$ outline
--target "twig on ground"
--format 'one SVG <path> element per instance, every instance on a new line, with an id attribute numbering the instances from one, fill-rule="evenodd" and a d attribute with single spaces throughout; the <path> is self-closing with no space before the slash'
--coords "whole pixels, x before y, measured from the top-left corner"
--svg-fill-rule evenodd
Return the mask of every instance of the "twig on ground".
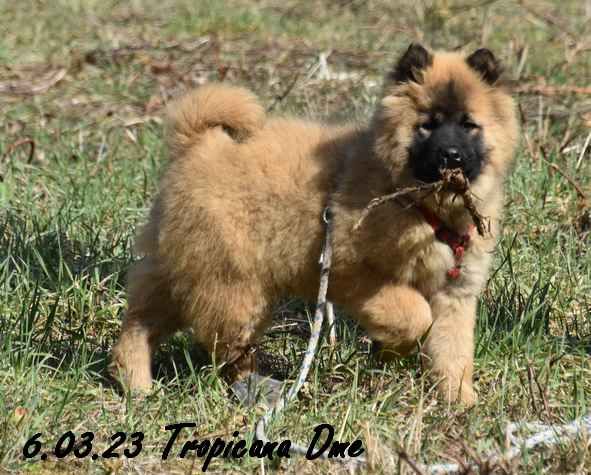
<path id="1" fill-rule="evenodd" d="M 484 458 L 480 455 L 473 449 L 463 440 L 458 440 L 458 443 L 464 453 L 472 460 L 474 465 L 478 468 L 478 472 L 482 474 L 487 474 L 492 473 L 492 470 L 499 465 L 497 461 L 493 462 L 489 459 Z M 473 471 L 468 463 L 459 460 L 462 469 L 462 473 L 472 473 Z"/>
<path id="2" fill-rule="evenodd" d="M 583 115 L 591 111 L 591 104 L 585 103 L 580 106 L 574 106 L 567 108 L 566 107 L 560 108 L 555 104 L 552 109 L 545 111 L 545 118 L 560 119 L 569 118 L 575 116 Z M 538 113 L 533 114 L 527 114 L 526 119 L 529 120 L 538 120 Z"/>
<path id="3" fill-rule="evenodd" d="M 574 33 L 561 21 L 559 21 L 557 17 L 551 15 L 544 12 L 541 12 L 534 8 L 527 2 L 524 0 L 519 0 L 518 4 L 535 18 L 545 23 L 550 27 L 554 28 L 560 34 L 569 36 L 572 39 L 577 39 L 578 35 Z"/>
<path id="4" fill-rule="evenodd" d="M 28 160 L 27 158 L 27 163 L 31 163 L 34 157 L 35 149 L 35 141 L 31 138 L 27 137 L 18 140 L 9 145 L 1 158 L 3 159 L 7 158 L 14 150 L 21 146 L 26 145 L 30 145 Z"/>
<path id="5" fill-rule="evenodd" d="M 499 0 L 483 0 L 473 3 L 469 3 L 457 5 L 449 5 L 449 10 L 455 14 L 459 14 L 459 13 L 475 9 L 478 9 L 491 6 L 492 4 L 497 2 Z"/>
<path id="6" fill-rule="evenodd" d="M 558 152 L 563 153 L 565 149 L 569 146 L 576 137 L 576 136 L 573 132 L 573 128 L 574 116 L 568 116 L 567 126 L 562 138 L 558 147 Z"/>
<path id="7" fill-rule="evenodd" d="M 297 71 L 294 75 L 292 80 L 285 89 L 280 95 L 275 97 L 274 101 L 267 107 L 267 112 L 270 112 L 290 94 L 294 88 L 301 75 L 301 71 Z"/>
<path id="8" fill-rule="evenodd" d="M 534 379 L 534 373 L 533 369 L 530 364 L 528 364 L 527 373 L 529 391 L 530 393 L 532 405 L 533 408 L 535 413 L 539 416 L 541 416 L 541 413 L 536 402 L 535 393 L 533 385 Z"/>
<path id="9" fill-rule="evenodd" d="M 552 96 L 569 94 L 586 95 L 591 95 L 591 87 L 570 85 L 557 85 L 535 84 L 526 84 L 510 88 L 512 92 L 518 94 L 535 94 L 545 96 Z"/>
<path id="10" fill-rule="evenodd" d="M 548 398 L 548 385 L 549 371 L 546 374 L 546 380 L 544 386 L 540 383 L 538 374 L 534 372 L 534 380 L 538 389 L 544 408 L 547 418 L 551 418 L 551 413 Z"/>
<path id="11" fill-rule="evenodd" d="M 139 52 L 149 50 L 170 50 L 179 49 L 185 52 L 192 52 L 205 45 L 211 42 L 209 37 L 202 37 L 193 41 L 187 42 L 183 42 L 175 41 L 166 43 L 156 44 L 146 43 L 134 45 L 127 45 L 112 49 L 103 49 L 99 48 L 88 51 L 84 54 L 84 61 L 90 64 L 111 63 L 116 63 L 123 58 L 132 56 Z"/>
<path id="12" fill-rule="evenodd" d="M 575 169 L 578 170 L 581 164 L 588 147 L 591 141 L 591 132 L 590 132 L 587 137 L 581 150 L 581 152 L 576 164 Z"/>
<path id="13" fill-rule="evenodd" d="M 34 95 L 42 93 L 46 91 L 59 82 L 66 76 L 67 70 L 66 68 L 62 68 L 50 73 L 36 83 L 32 83 L 27 81 L 15 81 L 0 83 L 0 94 L 17 95 Z"/>
<path id="14" fill-rule="evenodd" d="M 583 191 L 581 187 L 574 179 L 561 169 L 558 165 L 554 163 L 550 163 L 549 166 L 554 170 L 561 174 L 575 189 L 577 193 L 582 200 L 586 202 L 587 200 L 587 196 Z"/>
<path id="15" fill-rule="evenodd" d="M 425 475 L 425 473 L 420 467 L 418 462 L 411 458 L 408 454 L 403 448 L 398 448 L 397 453 L 400 459 L 401 460 L 408 464 L 411 469 L 418 475 Z"/>

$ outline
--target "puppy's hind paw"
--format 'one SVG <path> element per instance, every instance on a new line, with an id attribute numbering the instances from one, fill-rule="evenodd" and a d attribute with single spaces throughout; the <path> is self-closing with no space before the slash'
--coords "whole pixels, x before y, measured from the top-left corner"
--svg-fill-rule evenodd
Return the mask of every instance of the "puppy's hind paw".
<path id="1" fill-rule="evenodd" d="M 230 389 L 240 403 L 247 407 L 251 407 L 260 402 L 266 406 L 271 407 L 281 397 L 284 384 L 284 382 L 280 381 L 254 373 L 252 373 L 244 378 L 231 384 Z"/>
<path id="2" fill-rule="evenodd" d="M 456 403 L 468 408 L 474 406 L 477 402 L 478 397 L 471 384 L 464 382 L 460 385 L 451 385 L 444 381 L 439 384 L 438 391 L 441 398 L 449 403 Z"/>

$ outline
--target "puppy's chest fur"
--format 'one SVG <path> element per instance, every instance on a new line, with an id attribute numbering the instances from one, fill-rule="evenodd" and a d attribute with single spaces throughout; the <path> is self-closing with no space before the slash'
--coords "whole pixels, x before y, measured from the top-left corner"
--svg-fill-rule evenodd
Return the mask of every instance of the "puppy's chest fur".
<path id="1" fill-rule="evenodd" d="M 408 211 L 394 220 L 390 211 L 385 209 L 376 212 L 375 216 L 366 221 L 367 228 L 361 231 L 357 236 L 344 232 L 347 226 L 342 223 L 336 223 L 335 272 L 337 278 L 344 270 L 343 280 L 350 280 L 349 284 L 357 290 L 364 287 L 378 288 L 383 285 L 394 283 L 407 285 L 416 289 L 428 299 L 437 292 L 443 291 L 475 294 L 479 292 L 486 274 L 489 257 L 483 248 L 481 240 L 472 237 L 470 244 L 466 247 L 462 258 L 458 263 L 450 246 L 437 238 L 432 228 L 414 211 Z M 456 266 L 460 266 L 459 276 L 453 280 L 447 272 Z M 349 225 L 354 219 L 344 219 Z"/>
<path id="2" fill-rule="evenodd" d="M 455 261 L 451 250 L 449 246 L 433 237 L 431 237 L 432 231 L 429 229 L 424 231 L 426 236 L 424 245 L 417 245 L 416 248 L 400 255 L 402 256 L 398 272 L 398 278 L 401 282 L 417 288 L 423 294 L 427 296 L 432 294 L 444 287 L 447 281 L 447 271 L 455 266 Z"/>
<path id="3" fill-rule="evenodd" d="M 416 235 L 420 232 L 424 237 L 415 241 L 415 246 L 404 248 L 404 236 L 401 240 L 402 245 L 399 264 L 393 260 L 392 264 L 396 278 L 399 282 L 412 286 L 421 292 L 427 298 L 440 291 L 470 294 L 474 295 L 480 292 L 483 283 L 485 279 L 490 258 L 483 248 L 481 241 L 472 234 L 470 244 L 465 246 L 463 256 L 459 259 L 455 258 L 453 249 L 445 242 L 439 240 L 429 225 L 421 225 L 419 230 L 409 232 Z M 450 275 L 454 269 L 458 273 L 454 276 Z"/>

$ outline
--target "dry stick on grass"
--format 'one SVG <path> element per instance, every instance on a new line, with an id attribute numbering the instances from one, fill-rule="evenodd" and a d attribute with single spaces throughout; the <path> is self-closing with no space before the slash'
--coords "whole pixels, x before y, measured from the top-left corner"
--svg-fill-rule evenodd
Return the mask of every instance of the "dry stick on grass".
<path id="1" fill-rule="evenodd" d="M 275 97 L 274 101 L 267 107 L 267 113 L 273 111 L 276 106 L 280 103 L 291 93 L 300 77 L 302 71 L 297 71 L 294 75 L 292 80 L 281 94 Z"/>
<path id="2" fill-rule="evenodd" d="M 302 70 L 297 70 L 294 75 L 292 79 L 282 93 L 275 97 L 274 101 L 267 107 L 267 112 L 272 112 L 276 106 L 285 100 L 292 92 L 295 88 L 302 74 Z M 309 75 L 314 73 L 318 65 L 318 62 L 314 62 L 306 69 L 305 73 L 309 78 Z"/>
<path id="3" fill-rule="evenodd" d="M 529 363 L 528 364 L 527 372 L 528 386 L 531 398 L 533 408 L 535 413 L 540 417 L 542 416 L 541 412 L 537 404 L 533 385 L 534 379 L 534 373 L 533 369 Z"/>
<path id="4" fill-rule="evenodd" d="M 556 16 L 545 12 L 542 12 L 537 9 L 532 7 L 529 3 L 524 0 L 518 0 L 518 4 L 535 18 L 545 23 L 550 27 L 557 31 L 559 35 L 564 35 L 568 36 L 572 39 L 577 39 L 578 35 L 570 30 L 563 21 Z"/>
<path id="5" fill-rule="evenodd" d="M 591 139 L 591 132 L 590 132 L 587 137 L 581 150 L 581 152 L 578 159 L 576 163 L 575 170 L 578 171 L 586 152 L 589 145 L 590 145 Z"/>
<path id="6" fill-rule="evenodd" d="M 472 465 L 474 465 L 479 468 L 476 473 L 485 474 L 493 473 L 493 469 L 497 467 L 499 463 L 493 463 L 489 460 L 485 459 L 474 450 L 463 440 L 457 440 L 458 445 L 462 451 L 469 459 L 473 461 Z M 463 461 L 458 457 L 456 460 L 462 469 L 462 473 L 474 473 L 470 466 L 471 464 Z"/>
<path id="7" fill-rule="evenodd" d="M 23 138 L 14 142 L 8 146 L 2 158 L 4 159 L 10 156 L 13 151 L 19 147 L 25 145 L 29 145 L 30 148 L 27 163 L 31 163 L 34 157 L 35 151 L 35 143 L 33 139 L 29 138 Z"/>
<path id="8" fill-rule="evenodd" d="M 397 449 L 397 453 L 400 459 L 408 464 L 410 468 L 414 471 L 415 474 L 420 475 L 425 475 L 425 471 L 422 470 L 417 462 L 409 456 L 407 452 L 402 448 Z"/>
<path id="9" fill-rule="evenodd" d="M 587 202 L 587 196 L 583 191 L 580 185 L 569 175 L 560 168 L 557 164 L 553 163 L 549 163 L 549 166 L 554 170 L 563 176 L 575 189 L 580 198 L 585 202 Z"/>
<path id="10" fill-rule="evenodd" d="M 546 380 L 544 386 L 540 383 L 538 374 L 534 372 L 533 376 L 541 398 L 546 416 L 547 419 L 550 419 L 551 415 L 550 407 L 548 399 L 548 386 L 549 372 L 546 373 Z"/>
<path id="11" fill-rule="evenodd" d="M 473 196 L 470 190 L 469 182 L 461 170 L 457 169 L 441 171 L 442 179 L 436 182 L 403 188 L 393 193 L 372 199 L 362 212 L 361 216 L 355 225 L 352 231 L 357 231 L 372 210 L 388 202 L 410 193 L 425 191 L 429 192 L 428 194 L 444 191 L 451 191 L 462 197 L 464 206 L 469 212 L 480 236 L 484 236 L 489 230 L 488 225 L 484 223 L 488 220 L 478 212 L 474 203 Z"/>
<path id="12" fill-rule="evenodd" d="M 66 76 L 67 70 L 68 69 L 62 68 L 49 74 L 37 83 L 32 83 L 24 81 L 17 81 L 2 83 L 0 83 L 0 94 L 17 95 L 22 95 L 24 96 L 40 94 L 46 91 L 59 82 Z"/>
<path id="13" fill-rule="evenodd" d="M 95 65 L 101 63 L 116 63 L 124 58 L 129 57 L 141 52 L 156 50 L 164 51 L 177 49 L 184 52 L 191 53 L 211 42 L 208 37 L 200 37 L 193 41 L 185 42 L 176 41 L 165 43 L 145 43 L 133 45 L 128 45 L 112 49 L 105 49 L 97 48 L 85 52 L 83 58 L 85 62 Z"/>
<path id="14" fill-rule="evenodd" d="M 545 96 L 552 96 L 570 94 L 587 95 L 591 95 L 591 87 L 568 85 L 556 85 L 534 84 L 526 85 L 511 88 L 511 92 L 519 94 L 535 94 Z"/>

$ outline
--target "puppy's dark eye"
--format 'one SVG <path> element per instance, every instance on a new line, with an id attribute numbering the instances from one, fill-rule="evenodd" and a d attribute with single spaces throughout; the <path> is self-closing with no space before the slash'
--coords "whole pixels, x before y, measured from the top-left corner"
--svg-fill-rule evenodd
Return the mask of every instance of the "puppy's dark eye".
<path id="1" fill-rule="evenodd" d="M 475 131 L 480 129 L 480 126 L 470 118 L 469 117 L 465 117 L 462 121 L 462 127 L 469 131 Z"/>
<path id="2" fill-rule="evenodd" d="M 418 130 L 421 135 L 426 136 L 430 135 L 433 130 L 437 127 L 437 122 L 434 120 L 430 120 L 428 121 L 423 123 L 419 125 Z"/>

